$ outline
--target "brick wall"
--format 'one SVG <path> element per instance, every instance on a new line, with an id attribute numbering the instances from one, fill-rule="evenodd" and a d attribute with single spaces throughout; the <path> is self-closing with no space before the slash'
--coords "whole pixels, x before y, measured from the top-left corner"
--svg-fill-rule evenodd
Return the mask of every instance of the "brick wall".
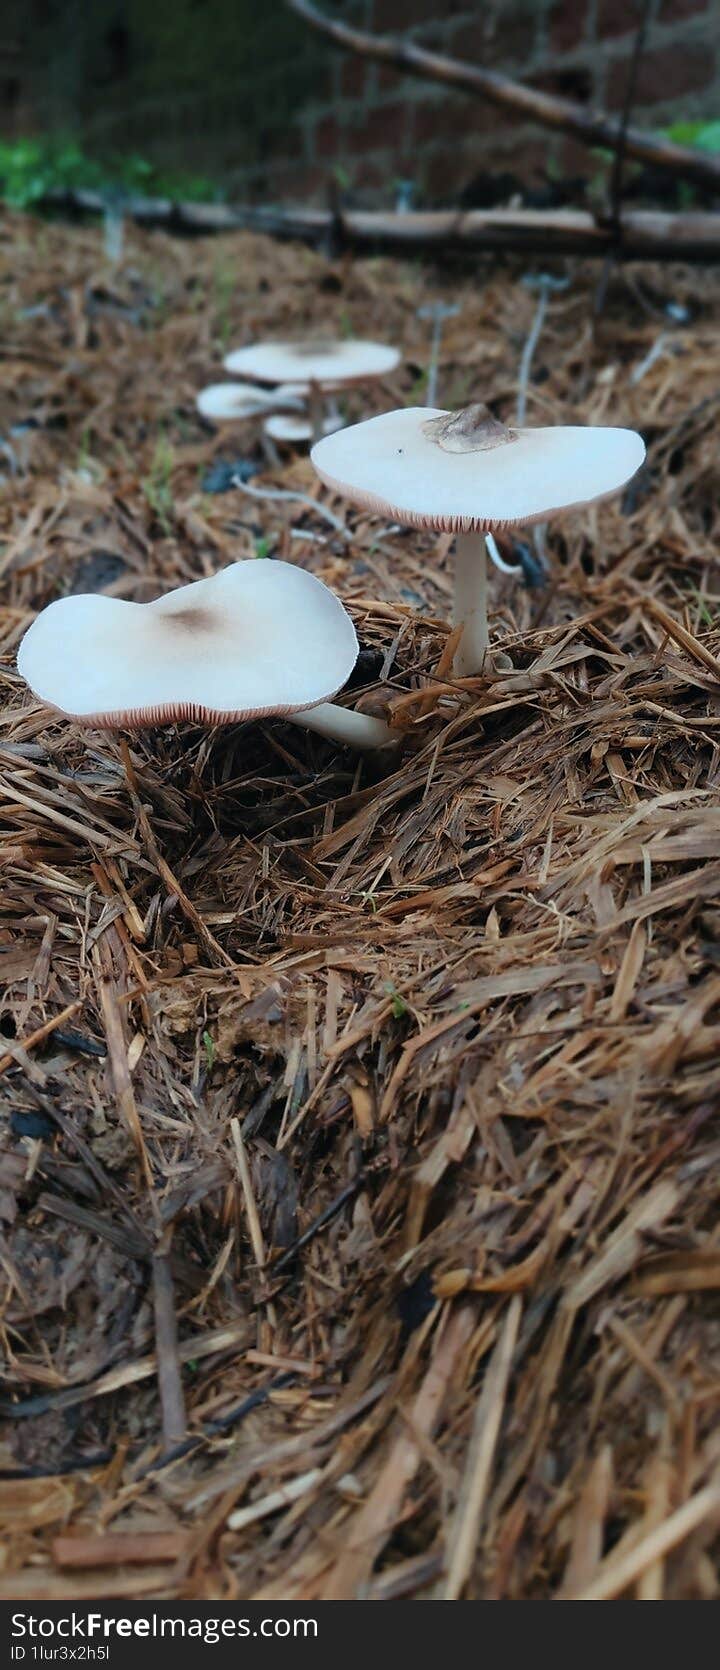
<path id="1" fill-rule="evenodd" d="M 5 0 L 0 60 L 0 127 L 7 134 L 42 128 L 76 130 L 91 148 L 136 149 L 162 162 L 218 174 L 235 195 L 259 199 L 320 197 L 334 173 L 362 201 L 392 203 L 399 179 L 413 181 L 418 201 L 453 201 L 492 173 L 506 173 L 530 186 L 555 175 L 586 175 L 600 165 L 575 141 L 508 118 L 498 108 L 333 50 L 273 0 L 96 0 Z M 612 110 L 621 108 L 640 0 L 418 0 L 321 0 L 335 15 L 375 30 L 405 32 L 416 42 L 521 77 L 539 88 Z M 634 120 L 653 129 L 680 118 L 720 118 L 720 0 L 653 0 Z"/>
<path id="2" fill-rule="evenodd" d="M 500 109 L 424 81 L 402 76 L 370 61 L 335 55 L 328 68 L 327 97 L 315 97 L 303 115 L 305 158 L 280 173 L 284 190 L 299 190 L 309 162 L 312 180 L 320 169 L 340 168 L 356 188 L 387 198 L 398 178 L 413 179 L 422 198 L 434 201 L 458 196 L 489 170 L 506 172 L 531 185 L 552 174 L 583 175 L 599 165 L 577 141 L 507 117 Z M 616 112 L 622 108 L 630 57 L 641 6 L 638 0 L 487 0 L 474 5 L 465 0 L 359 0 L 355 6 L 339 7 L 354 14 L 358 22 L 378 30 L 400 31 L 419 44 L 514 75 L 543 90 Z M 720 0 L 652 0 L 645 52 L 639 78 L 634 122 L 654 128 L 681 118 L 720 119 Z"/>

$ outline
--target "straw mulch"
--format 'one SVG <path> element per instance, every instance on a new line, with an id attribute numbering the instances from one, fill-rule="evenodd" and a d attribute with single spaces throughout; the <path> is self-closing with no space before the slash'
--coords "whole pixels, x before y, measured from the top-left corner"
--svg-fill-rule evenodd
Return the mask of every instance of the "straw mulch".
<path id="1" fill-rule="evenodd" d="M 480 266 L 470 275 L 381 260 L 341 261 L 249 236 L 191 245 L 133 233 L 113 275 L 97 232 L 11 219 L 0 236 L 2 500 L 2 818 L 0 1246 L 3 1339 L 0 1597 L 396 1598 L 716 1598 L 720 1484 L 717 1166 L 720 1155 L 720 631 L 717 624 L 717 277 L 670 268 L 614 274 L 593 322 L 597 268 L 574 267 L 570 288 L 554 297 L 531 371 L 530 422 L 624 422 L 644 430 L 649 467 L 623 496 L 550 528 L 551 581 L 538 592 L 492 573 L 493 634 L 512 655 L 515 672 L 454 684 L 448 673 L 449 541 L 381 526 L 323 495 L 302 455 L 253 479 L 313 496 L 318 505 L 203 490 L 208 467 L 255 452 L 252 428 L 214 436 L 195 416 L 195 391 L 218 376 L 223 348 L 261 334 L 330 327 L 399 342 L 404 366 L 381 387 L 349 401 L 355 416 L 421 397 L 430 331 L 415 309 L 439 294 L 461 303 L 442 342 L 441 403 L 488 397 L 502 417 L 514 413 L 520 359 L 536 303 L 519 266 Z M 352 699 L 390 709 L 405 741 L 394 760 L 360 759 L 280 722 L 209 732 L 190 727 L 129 737 L 83 732 L 45 713 L 16 675 L 15 648 L 35 611 L 63 592 L 99 589 L 138 601 L 257 553 L 292 558 L 339 589 L 364 646 Z M 665 301 L 689 305 L 689 323 L 668 322 Z"/>

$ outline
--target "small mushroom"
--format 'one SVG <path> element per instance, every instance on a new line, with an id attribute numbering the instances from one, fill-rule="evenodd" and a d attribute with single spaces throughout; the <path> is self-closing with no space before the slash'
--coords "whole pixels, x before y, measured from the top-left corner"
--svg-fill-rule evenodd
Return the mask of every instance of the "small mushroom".
<path id="1" fill-rule="evenodd" d="M 349 385 L 379 378 L 394 369 L 400 361 L 399 351 L 387 345 L 356 339 L 309 339 L 305 341 L 262 342 L 233 351 L 225 358 L 225 366 L 231 375 L 242 375 L 264 383 L 308 385 L 310 413 L 315 439 L 322 435 L 323 393 Z"/>
<path id="2" fill-rule="evenodd" d="M 493 530 L 545 521 L 551 514 L 605 498 L 623 485 L 639 468 L 646 454 L 642 438 L 631 429 L 590 427 L 507 428 L 478 403 L 456 413 L 426 408 L 399 409 L 367 420 L 317 442 L 310 455 L 318 475 L 326 485 L 349 500 L 392 520 L 417 527 L 452 532 L 457 534 L 453 621 L 464 626 L 454 666 L 458 677 L 480 672 L 488 649 L 487 576 L 484 536 Z"/>
<path id="3" fill-rule="evenodd" d="M 42 701 L 69 718 L 101 728 L 139 728 L 190 720 L 213 725 L 281 715 L 305 728 L 362 749 L 382 747 L 394 738 L 380 719 L 331 704 L 330 698 L 345 685 L 358 657 L 358 643 L 353 623 L 338 598 L 319 579 L 294 565 L 272 560 L 249 560 L 234 564 L 211 577 L 181 587 L 146 605 L 100 595 L 75 595 L 53 602 L 39 615 L 22 640 L 17 659 L 19 673 Z"/>
<path id="4" fill-rule="evenodd" d="M 269 392 L 251 383 L 221 383 L 208 386 L 199 393 L 196 400 L 197 409 L 204 418 L 216 424 L 236 422 L 279 409 L 301 411 L 303 403 L 300 392 L 287 389 L 279 389 Z"/>
<path id="5" fill-rule="evenodd" d="M 298 446 L 313 439 L 313 427 L 309 417 L 278 413 L 267 418 L 263 425 L 264 433 L 272 440 L 282 445 Z M 342 427 L 342 420 L 329 412 L 323 420 L 322 429 L 324 435 L 334 433 L 338 427 Z"/>

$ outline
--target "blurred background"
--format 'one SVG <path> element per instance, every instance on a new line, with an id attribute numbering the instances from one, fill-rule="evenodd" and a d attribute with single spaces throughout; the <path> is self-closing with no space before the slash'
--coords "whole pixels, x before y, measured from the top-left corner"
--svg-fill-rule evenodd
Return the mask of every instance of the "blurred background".
<path id="1" fill-rule="evenodd" d="M 370 205 L 461 203 L 481 207 L 520 196 L 525 203 L 581 202 L 606 174 L 606 160 L 565 135 L 544 133 L 476 99 L 334 50 L 276 0 L 96 0 L 5 0 L 0 36 L 0 168 L 7 198 L 21 206 L 45 185 L 94 185 L 113 174 L 135 188 L 256 201 L 323 200 L 333 180 L 350 199 Z M 324 9 L 333 17 L 379 32 L 401 32 L 419 44 L 507 73 L 535 87 L 611 113 L 622 108 L 630 55 L 643 6 L 630 0 L 357 0 L 334 0 Z M 697 146 L 720 149 L 719 0 L 650 0 L 645 46 L 633 106 L 633 122 Z M 689 187 L 636 172 L 634 194 L 684 206 Z"/>

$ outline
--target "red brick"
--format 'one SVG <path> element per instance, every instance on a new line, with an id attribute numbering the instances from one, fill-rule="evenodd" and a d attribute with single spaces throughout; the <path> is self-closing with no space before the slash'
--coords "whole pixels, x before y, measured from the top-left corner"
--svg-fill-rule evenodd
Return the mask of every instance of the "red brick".
<path id="1" fill-rule="evenodd" d="M 480 133 L 490 135 L 498 130 L 498 111 L 480 100 L 473 102 L 448 99 L 444 101 L 413 105 L 410 120 L 410 141 L 414 149 L 443 140 L 449 143 L 460 143 L 466 135 Z"/>
<path id="2" fill-rule="evenodd" d="M 563 52 L 572 50 L 580 44 L 584 36 L 587 22 L 587 11 L 585 0 L 555 0 L 548 19 L 550 46 L 554 52 Z"/>
<path id="3" fill-rule="evenodd" d="M 342 97 L 347 98 L 361 98 L 364 94 L 367 80 L 368 66 L 366 61 L 358 56 L 349 56 L 342 62 L 340 82 Z"/>
<path id="4" fill-rule="evenodd" d="M 290 200 L 300 197 L 305 188 L 305 179 L 303 171 L 291 168 L 276 166 L 272 170 L 272 180 L 273 192 L 281 198 L 286 198 Z"/>
<path id="5" fill-rule="evenodd" d="M 341 142 L 341 131 L 339 123 L 334 116 L 328 116 L 319 121 L 315 129 L 313 138 L 314 152 L 318 159 L 332 158 L 336 156 Z"/>
<path id="6" fill-rule="evenodd" d="M 401 72 L 391 66 L 383 64 L 378 64 L 377 69 L 377 83 L 379 91 L 383 94 L 390 91 L 397 91 Z"/>
<path id="7" fill-rule="evenodd" d="M 596 34 L 599 39 L 613 38 L 630 33 L 635 34 L 638 28 L 639 16 L 639 9 L 630 4 L 628 0 L 598 0 L 597 9 Z"/>
<path id="8" fill-rule="evenodd" d="M 565 135 L 560 140 L 555 153 L 560 179 L 591 178 L 597 168 L 597 160 L 590 149 L 573 136 Z"/>
<path id="9" fill-rule="evenodd" d="M 386 163 L 382 163 L 370 158 L 362 158 L 355 167 L 353 177 L 353 186 L 358 189 L 387 194 L 388 184 L 388 169 Z"/>
<path id="10" fill-rule="evenodd" d="M 641 63 L 637 81 L 636 105 L 650 105 L 658 103 L 669 103 L 685 95 L 700 91 L 712 83 L 715 73 L 715 57 L 709 45 L 693 44 L 679 42 L 675 45 L 660 48 L 646 54 Z M 617 110 L 623 107 L 628 67 L 625 58 L 608 67 L 606 101 L 608 108 Z"/>
<path id="11" fill-rule="evenodd" d="M 518 12 L 505 4 L 495 18 L 481 17 L 476 21 L 459 25 L 450 37 L 449 50 L 454 57 L 489 68 L 509 63 L 526 61 L 534 50 L 536 27 L 536 15 L 524 7 Z"/>
<path id="12" fill-rule="evenodd" d="M 659 21 L 663 23 L 668 23 L 678 20 L 683 20 L 696 15 L 709 9 L 710 0 L 662 0 Z"/>
<path id="13" fill-rule="evenodd" d="M 386 148 L 399 148 L 404 142 L 406 127 L 407 106 L 403 103 L 388 105 L 382 105 L 373 110 L 366 110 L 360 120 L 356 122 L 349 121 L 345 131 L 345 147 L 348 152 L 363 153 Z"/>
<path id="14" fill-rule="evenodd" d="M 438 20 L 439 0 L 374 0 L 372 26 L 374 33 L 397 33 L 407 31 L 425 23 L 437 24 Z M 444 11 L 463 10 L 459 0 L 448 0 Z"/>
<path id="15" fill-rule="evenodd" d="M 458 156 L 456 147 L 447 145 L 429 155 L 420 155 L 420 176 L 424 193 L 432 200 L 447 203 L 455 195 L 458 177 Z"/>
<path id="16" fill-rule="evenodd" d="M 294 203 L 308 201 L 311 197 L 324 204 L 327 200 L 329 176 L 327 170 L 307 168 L 289 170 L 273 169 L 269 171 L 273 194 L 279 199 Z M 266 187 L 253 188 L 253 197 L 261 202 L 267 195 Z"/>

